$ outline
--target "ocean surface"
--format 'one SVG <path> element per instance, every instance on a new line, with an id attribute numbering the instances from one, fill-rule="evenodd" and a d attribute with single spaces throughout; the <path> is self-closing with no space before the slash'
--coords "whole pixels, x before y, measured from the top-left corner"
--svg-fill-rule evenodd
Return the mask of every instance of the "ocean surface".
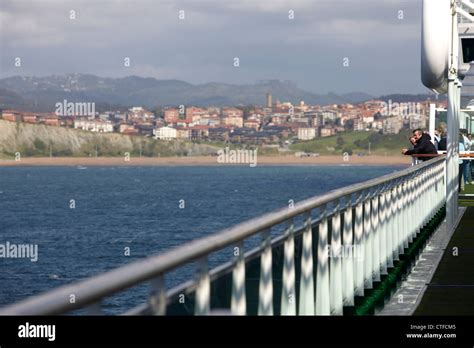
<path id="1" fill-rule="evenodd" d="M 288 205 L 289 200 L 298 201 L 340 187 L 363 181 L 402 169 L 401 167 L 353 166 L 259 166 L 254 168 L 244 167 L 199 166 L 189 167 L 0 167 L 0 244 L 38 244 L 38 260 L 11 258 L 0 258 L 0 306 L 14 302 L 64 284 L 109 270 L 137 259 L 158 253 L 191 240 L 208 235 L 242 221 Z M 148 288 L 144 285 L 113 297 L 104 304 L 105 313 L 116 313 L 144 301 Z M 183 279 L 184 270 L 167 280 L 170 285 Z"/>

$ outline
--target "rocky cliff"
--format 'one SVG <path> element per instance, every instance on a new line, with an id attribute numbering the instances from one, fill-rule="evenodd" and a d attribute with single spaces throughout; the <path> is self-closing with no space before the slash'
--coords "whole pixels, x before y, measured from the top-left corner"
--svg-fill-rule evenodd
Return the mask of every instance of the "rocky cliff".
<path id="1" fill-rule="evenodd" d="M 135 155 L 141 154 L 145 156 L 187 156 L 208 155 L 217 152 L 218 148 L 212 146 L 180 141 L 160 141 L 152 138 L 139 136 L 129 136 L 116 133 L 95 133 L 68 128 L 10 122 L 0 119 L 0 157 L 7 158 L 13 157 L 18 152 L 23 156 L 96 156 L 96 151 L 98 156 L 124 156 L 125 151 Z"/>

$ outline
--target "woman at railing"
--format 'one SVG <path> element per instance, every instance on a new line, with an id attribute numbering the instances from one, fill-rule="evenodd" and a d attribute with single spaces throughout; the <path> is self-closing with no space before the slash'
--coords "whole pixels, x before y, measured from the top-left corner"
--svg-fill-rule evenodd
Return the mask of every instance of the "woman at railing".
<path id="1" fill-rule="evenodd" d="M 415 148 L 416 144 L 416 138 L 413 134 L 410 138 L 409 136 L 409 140 L 412 145 L 411 149 L 409 150 L 413 150 Z M 416 157 L 412 157 L 412 165 L 414 165 L 418 164 L 418 158 Z"/>
<path id="2" fill-rule="evenodd" d="M 445 129 L 441 127 L 438 129 L 439 141 L 434 143 L 438 151 L 446 151 L 447 149 L 447 135 L 445 130 L 443 130 Z"/>

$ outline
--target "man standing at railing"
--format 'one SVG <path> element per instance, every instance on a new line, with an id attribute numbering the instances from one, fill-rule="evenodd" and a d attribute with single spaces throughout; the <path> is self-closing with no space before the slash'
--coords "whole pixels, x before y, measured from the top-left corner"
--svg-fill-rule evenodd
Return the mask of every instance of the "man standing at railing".
<path id="1" fill-rule="evenodd" d="M 462 184 L 465 184 L 467 179 L 465 176 L 465 171 L 464 171 L 466 164 L 467 161 L 465 161 L 461 159 L 459 159 L 459 164 L 458 185 L 458 192 L 460 192 L 464 189 L 464 185 Z M 466 151 L 466 149 L 463 140 L 463 136 L 461 132 L 459 136 L 460 137 L 459 146 L 459 153 Z"/>
<path id="2" fill-rule="evenodd" d="M 428 133 L 424 133 L 421 129 L 417 129 L 412 132 L 416 142 L 414 148 L 409 150 L 407 149 L 402 149 L 402 154 L 407 155 L 437 155 L 437 151 L 435 147 L 431 141 L 431 137 Z M 423 156 L 418 159 L 423 161 L 428 160 L 435 156 Z"/>
<path id="3" fill-rule="evenodd" d="M 460 135 L 460 141 L 463 143 L 465 152 L 466 151 L 471 151 L 472 149 L 472 143 L 468 136 L 468 134 L 467 130 L 463 129 L 462 128 Z M 463 166 L 463 170 L 464 182 L 465 185 L 471 183 L 470 173 L 471 171 L 471 161 L 467 160 L 464 160 Z"/>
<path id="4" fill-rule="evenodd" d="M 468 178 L 468 182 L 471 184 L 473 184 L 474 179 L 473 181 L 474 176 L 473 172 L 474 168 L 472 161 L 468 161 L 469 165 Z M 470 151 L 474 151 L 474 141 L 472 138 L 472 134 L 468 134 L 467 137 L 470 143 Z"/>

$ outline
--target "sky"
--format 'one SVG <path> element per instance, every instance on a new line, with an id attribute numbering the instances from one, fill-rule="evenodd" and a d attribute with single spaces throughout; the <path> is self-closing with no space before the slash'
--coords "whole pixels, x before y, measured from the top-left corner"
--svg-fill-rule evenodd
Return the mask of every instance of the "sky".
<path id="1" fill-rule="evenodd" d="M 289 80 L 306 90 L 317 93 L 365 92 L 375 95 L 394 93 L 427 93 L 420 80 L 420 52 L 421 0 L 164 0 L 0 0 L 0 78 L 16 75 L 27 76 L 42 76 L 71 73 L 85 73 L 108 77 L 122 77 L 132 75 L 162 79 L 177 79 L 197 84 L 211 82 L 246 84 L 269 79 Z"/>

